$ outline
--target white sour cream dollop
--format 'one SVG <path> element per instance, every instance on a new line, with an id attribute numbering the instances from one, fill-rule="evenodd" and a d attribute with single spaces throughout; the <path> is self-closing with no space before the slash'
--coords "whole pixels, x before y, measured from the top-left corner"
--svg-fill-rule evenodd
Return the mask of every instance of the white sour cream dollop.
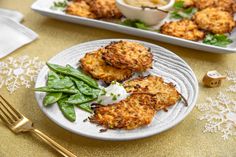
<path id="1" fill-rule="evenodd" d="M 102 88 L 101 92 L 99 94 L 97 101 L 97 103 L 104 105 L 106 105 L 116 103 L 121 101 L 122 100 L 126 99 L 130 94 L 126 92 L 125 88 L 121 84 L 117 82 L 115 82 L 111 83 L 108 87 L 104 88 Z"/>

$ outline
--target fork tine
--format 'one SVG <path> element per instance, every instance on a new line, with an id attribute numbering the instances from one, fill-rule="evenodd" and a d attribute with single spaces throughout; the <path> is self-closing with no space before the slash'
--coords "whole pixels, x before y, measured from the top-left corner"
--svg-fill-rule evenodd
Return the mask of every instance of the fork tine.
<path id="1" fill-rule="evenodd" d="M 6 118 L 4 122 L 6 122 L 6 119 L 7 119 L 8 122 L 7 122 L 8 124 L 13 123 L 15 121 L 0 107 L 0 111 L 2 112 L 0 113 L 2 119 L 4 119 L 4 116 L 5 116 L 5 118 Z M 2 104 L 2 102 L 0 102 Z M 3 113 L 2 115 L 1 113 Z M 4 115 L 4 116 L 3 116 Z"/>
<path id="2" fill-rule="evenodd" d="M 4 99 L 0 94 L 0 98 L 5 102 L 1 104 L 5 107 L 3 108 L 6 108 L 8 111 L 15 119 L 16 120 L 23 117 L 18 111 L 11 106 L 9 102 L 8 103 L 6 99 Z M 11 111 L 6 107 L 8 106 L 11 110 Z M 4 105 L 5 104 L 7 105 Z"/>
<path id="3" fill-rule="evenodd" d="M 10 114 L 10 115 L 15 121 L 19 119 L 20 118 L 16 117 L 17 116 L 13 114 L 12 111 L 11 112 L 5 104 L 4 106 L 4 103 L 0 100 L 1 107 L 2 105 L 4 109 L 5 107 L 5 109 L 8 114 Z"/>
<path id="4" fill-rule="evenodd" d="M 1 112 L 0 114 L 0 118 L 5 124 L 9 125 L 11 123 L 3 116 L 2 116 Z"/>

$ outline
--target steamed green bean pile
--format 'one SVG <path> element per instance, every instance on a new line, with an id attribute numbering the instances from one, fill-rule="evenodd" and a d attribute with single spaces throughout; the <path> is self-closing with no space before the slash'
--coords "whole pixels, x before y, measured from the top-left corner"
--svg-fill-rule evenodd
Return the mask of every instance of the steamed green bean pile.
<path id="1" fill-rule="evenodd" d="M 57 103 L 61 111 L 66 118 L 70 121 L 75 121 L 76 119 L 75 107 L 78 107 L 83 110 L 91 113 L 92 111 L 91 107 L 89 102 L 96 100 L 99 94 L 100 90 L 96 81 L 95 80 L 69 65 L 66 65 L 66 67 L 64 67 L 60 65 L 47 63 L 47 65 L 51 71 L 49 71 L 48 76 L 47 83 L 45 87 L 40 87 L 35 89 L 35 91 L 44 92 L 46 92 L 46 96 L 44 98 L 43 103 L 45 107 L 47 107 L 55 103 Z"/>

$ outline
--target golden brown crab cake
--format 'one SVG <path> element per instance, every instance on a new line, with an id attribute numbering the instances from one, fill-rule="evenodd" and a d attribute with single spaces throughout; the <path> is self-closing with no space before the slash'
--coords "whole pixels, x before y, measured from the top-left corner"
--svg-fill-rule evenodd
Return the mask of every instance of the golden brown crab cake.
<path id="1" fill-rule="evenodd" d="M 223 11 L 221 9 L 217 8 L 206 8 L 196 13 L 193 17 L 193 19 L 200 29 L 211 32 L 216 34 L 220 34 L 227 33 L 231 32 L 235 26 L 235 22 L 233 18 L 229 12 Z"/>
<path id="2" fill-rule="evenodd" d="M 133 129 L 144 126 L 150 124 L 156 112 L 152 104 L 154 102 L 152 96 L 151 96 L 147 94 L 134 94 L 123 100 L 119 102 L 106 106 L 99 105 L 94 108 L 94 114 L 90 119 L 91 122 L 94 123 L 104 126 L 105 128 L 114 129 L 129 129 L 127 130 Z"/>
<path id="3" fill-rule="evenodd" d="M 164 34 L 172 36 L 189 40 L 196 41 L 200 40 L 204 38 L 205 34 L 203 31 L 199 30 L 197 25 L 192 21 L 191 20 L 183 19 L 185 20 L 175 21 L 168 22 L 161 26 L 160 32 Z"/>
<path id="4" fill-rule="evenodd" d="M 91 7 L 92 13 L 93 11 L 95 15 L 96 13 L 97 18 L 103 18 L 108 19 L 110 18 L 114 19 L 114 18 L 118 19 L 122 17 L 122 15 L 118 8 L 117 7 L 115 3 L 115 0 L 86 0 L 89 4 Z"/>
<path id="5" fill-rule="evenodd" d="M 176 2 L 181 1 L 185 2 L 184 3 L 184 7 L 193 7 L 195 5 L 195 1 L 193 0 L 176 0 Z"/>
<path id="6" fill-rule="evenodd" d="M 163 109 L 165 109 L 170 106 L 176 104 L 176 103 L 181 97 L 179 93 L 176 89 L 174 85 L 171 83 L 165 83 L 163 79 L 161 77 L 155 76 L 153 76 L 149 75 L 151 76 L 137 78 L 126 82 L 124 82 L 124 86 L 127 92 L 130 93 L 139 93 L 148 94 L 152 95 L 155 101 L 154 106 L 154 107 L 157 111 Z"/>
<path id="7" fill-rule="evenodd" d="M 153 57 L 153 56 L 149 49 L 138 43 L 129 41 L 119 41 L 117 42 L 113 42 L 104 48 L 107 50 L 103 54 L 103 59 L 109 64 L 115 67 L 122 69 L 129 69 L 136 72 L 142 71 L 146 71 L 148 69 L 152 67 Z"/>
<path id="8" fill-rule="evenodd" d="M 102 58 L 102 53 L 104 50 L 104 48 L 102 48 L 92 53 L 88 53 L 80 60 L 81 66 L 81 67 L 86 73 L 90 74 L 93 78 L 98 79 L 100 79 L 107 83 L 110 83 L 115 80 L 119 82 L 123 81 L 131 77 L 132 75 L 132 71 L 128 69 L 119 69 L 111 66 L 107 64 L 106 63 Z"/>
<path id="9" fill-rule="evenodd" d="M 67 7 L 66 9 L 66 13 L 69 14 L 83 17 L 92 18 L 94 18 L 92 19 L 96 18 L 96 16 L 91 10 L 90 6 L 84 1 L 78 1 L 76 2 L 70 2 Z"/>
<path id="10" fill-rule="evenodd" d="M 201 10 L 207 8 L 218 8 L 218 7 L 222 9 L 220 10 L 231 12 L 229 13 L 234 13 L 236 10 L 235 11 L 234 7 L 236 3 L 235 0 L 196 0 L 195 2 L 195 6 L 199 9 Z"/>

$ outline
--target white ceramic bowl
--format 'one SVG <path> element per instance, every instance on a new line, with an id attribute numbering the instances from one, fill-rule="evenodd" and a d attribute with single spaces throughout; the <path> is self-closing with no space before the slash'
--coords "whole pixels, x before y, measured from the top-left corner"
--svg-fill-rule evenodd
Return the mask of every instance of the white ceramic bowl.
<path id="1" fill-rule="evenodd" d="M 119 9 L 123 15 L 129 19 L 134 20 L 139 20 L 143 22 L 148 25 L 155 25 L 161 22 L 168 14 L 168 12 L 163 12 L 166 11 L 167 11 L 171 9 L 175 2 L 175 0 L 169 0 L 168 4 L 164 6 L 159 7 L 157 8 L 161 10 L 153 9 L 151 9 L 147 8 L 143 9 L 140 7 L 136 7 L 129 5 L 124 2 L 124 0 L 116 0 L 116 4 Z M 162 10 L 164 11 L 161 11 Z"/>

